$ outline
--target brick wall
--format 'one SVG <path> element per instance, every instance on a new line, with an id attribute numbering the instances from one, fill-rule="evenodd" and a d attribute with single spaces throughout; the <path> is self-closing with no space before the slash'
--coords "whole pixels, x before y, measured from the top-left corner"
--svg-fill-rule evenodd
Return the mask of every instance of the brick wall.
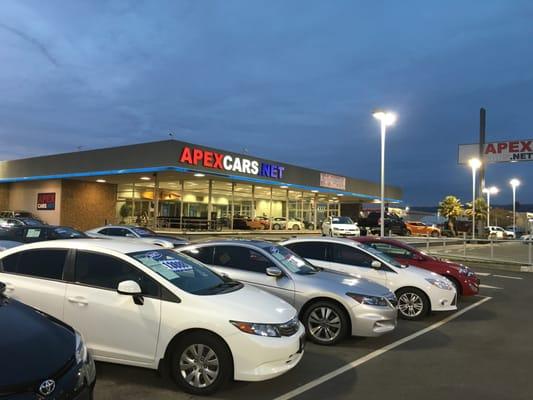
<path id="1" fill-rule="evenodd" d="M 110 184 L 81 181 L 71 180 L 62 180 L 62 192 L 61 225 L 70 226 L 83 231 L 103 225 L 108 221 L 113 222 L 116 217 L 116 185 Z"/>

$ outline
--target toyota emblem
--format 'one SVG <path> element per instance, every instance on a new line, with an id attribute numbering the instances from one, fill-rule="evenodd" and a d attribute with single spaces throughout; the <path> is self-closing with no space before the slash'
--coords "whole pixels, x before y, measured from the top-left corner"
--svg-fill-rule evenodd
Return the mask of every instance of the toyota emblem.
<path id="1" fill-rule="evenodd" d="M 42 382 L 39 388 L 39 392 L 44 396 L 48 396 L 54 392 L 56 384 L 54 380 L 50 379 L 46 380 L 47 381 Z"/>

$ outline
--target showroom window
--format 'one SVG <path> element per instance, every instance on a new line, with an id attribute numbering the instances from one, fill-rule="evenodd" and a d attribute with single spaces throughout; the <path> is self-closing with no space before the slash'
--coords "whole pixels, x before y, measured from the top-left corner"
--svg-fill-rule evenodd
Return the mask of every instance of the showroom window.
<path id="1" fill-rule="evenodd" d="M 214 260 L 214 264 L 218 266 L 238 269 L 252 272 L 265 273 L 267 268 L 273 266 L 272 262 L 264 256 L 254 250 L 245 247 L 233 246 L 216 246 L 215 249 Z"/>
<path id="2" fill-rule="evenodd" d="M 67 250 L 54 249 L 50 250 L 32 250 L 19 253 L 20 257 L 17 269 L 17 273 L 39 278 L 61 280 L 63 275 L 63 270 L 67 254 Z"/>
<path id="3" fill-rule="evenodd" d="M 78 251 L 76 256 L 75 267 L 75 282 L 95 287 L 116 290 L 120 282 L 130 280 L 137 282 L 146 296 L 159 297 L 159 285 L 141 271 L 122 260 L 106 255 L 90 252 Z"/>

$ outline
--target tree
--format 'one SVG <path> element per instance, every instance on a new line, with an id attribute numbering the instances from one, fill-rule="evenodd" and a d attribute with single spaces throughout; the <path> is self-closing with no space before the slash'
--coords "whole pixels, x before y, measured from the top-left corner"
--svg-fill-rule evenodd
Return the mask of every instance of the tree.
<path id="1" fill-rule="evenodd" d="M 463 206 L 459 199 L 455 196 L 449 195 L 444 198 L 439 204 L 439 212 L 441 216 L 447 218 L 448 222 L 448 226 L 451 231 L 455 234 L 455 225 L 456 219 L 464 214 Z"/>
<path id="2" fill-rule="evenodd" d="M 475 215 L 476 221 L 486 221 L 488 212 L 487 204 L 484 198 L 480 197 L 475 200 Z M 468 202 L 470 203 L 466 203 L 465 213 L 468 217 L 472 218 L 472 202 Z"/>

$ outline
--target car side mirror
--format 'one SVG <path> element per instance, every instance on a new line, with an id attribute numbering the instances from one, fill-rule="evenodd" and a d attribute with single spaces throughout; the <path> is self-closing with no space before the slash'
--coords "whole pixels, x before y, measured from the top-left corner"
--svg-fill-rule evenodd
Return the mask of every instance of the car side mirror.
<path id="1" fill-rule="evenodd" d="M 270 276 L 277 278 L 281 277 L 283 274 L 281 270 L 279 268 L 275 267 L 269 267 L 266 269 L 266 273 L 269 277 Z"/>
<path id="2" fill-rule="evenodd" d="M 380 269 L 382 265 L 380 261 L 375 260 L 371 262 L 371 267 L 374 269 Z"/>
<path id="3" fill-rule="evenodd" d="M 127 280 L 119 283 L 117 290 L 118 293 L 124 295 L 131 295 L 133 298 L 135 304 L 140 305 L 144 305 L 144 299 L 142 295 L 142 290 L 138 283 L 132 280 Z"/>

